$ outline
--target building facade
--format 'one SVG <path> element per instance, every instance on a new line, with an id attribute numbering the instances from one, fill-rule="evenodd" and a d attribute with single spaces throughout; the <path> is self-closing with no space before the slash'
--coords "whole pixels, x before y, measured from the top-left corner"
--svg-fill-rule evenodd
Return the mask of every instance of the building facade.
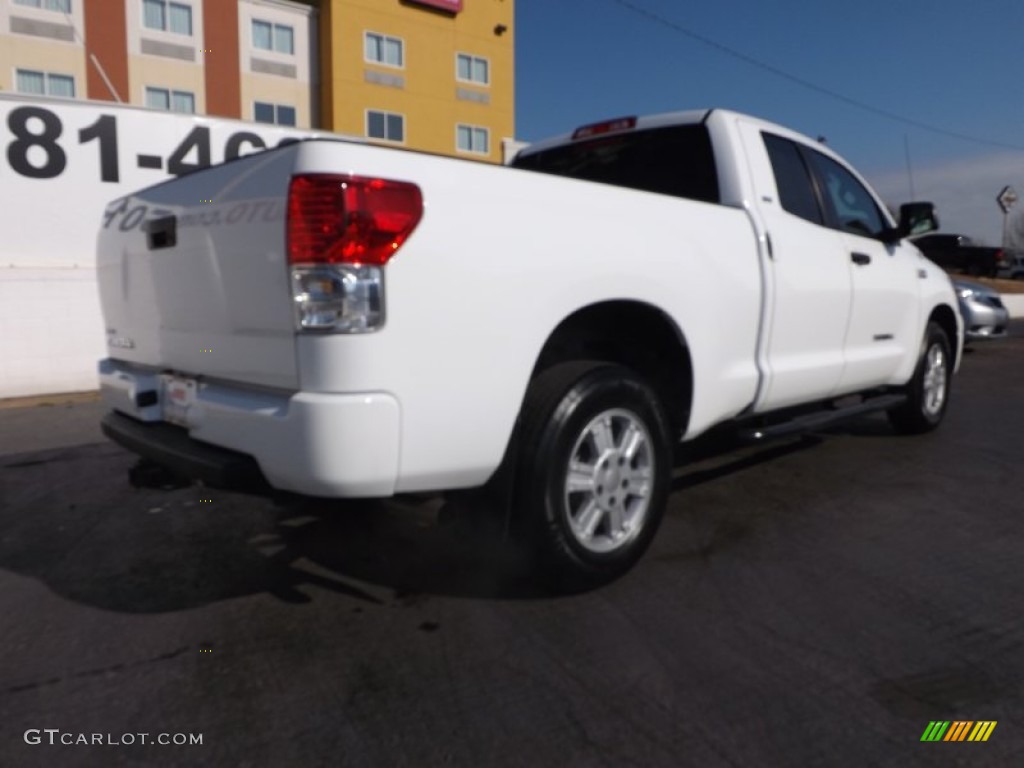
<path id="1" fill-rule="evenodd" d="M 514 0 L 332 0 L 321 7 L 320 45 L 323 63 L 321 84 L 324 124 L 339 132 L 433 152 L 496 161 L 502 160 L 502 142 L 514 137 Z"/>
<path id="2" fill-rule="evenodd" d="M 514 0 L 137 0 L 0 0 L 0 89 L 11 92 L 119 102 L 182 113 L 204 114 L 332 131 L 419 150 L 496 162 L 503 160 L 502 147 L 514 137 Z"/>

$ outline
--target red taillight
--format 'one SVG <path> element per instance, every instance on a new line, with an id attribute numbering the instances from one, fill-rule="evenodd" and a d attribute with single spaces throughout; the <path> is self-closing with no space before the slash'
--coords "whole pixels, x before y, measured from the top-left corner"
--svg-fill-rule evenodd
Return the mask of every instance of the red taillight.
<path id="1" fill-rule="evenodd" d="M 422 196 L 418 187 L 411 183 L 344 175 L 308 174 L 292 177 L 288 198 L 287 244 L 290 263 L 328 264 L 333 263 L 385 265 L 420 222 L 423 210 Z"/>
<path id="2" fill-rule="evenodd" d="M 583 126 L 575 130 L 572 136 L 572 140 L 580 140 L 597 136 L 626 131 L 636 127 L 637 117 L 626 117 Z"/>

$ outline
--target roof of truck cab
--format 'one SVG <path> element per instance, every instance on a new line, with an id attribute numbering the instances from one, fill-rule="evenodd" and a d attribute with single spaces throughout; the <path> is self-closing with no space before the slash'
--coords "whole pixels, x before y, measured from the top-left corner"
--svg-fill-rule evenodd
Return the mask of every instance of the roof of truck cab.
<path id="1" fill-rule="evenodd" d="M 753 124 L 764 130 L 811 145 L 828 155 L 841 159 L 830 147 L 786 126 L 744 113 L 722 108 L 701 109 L 661 113 L 645 116 L 624 116 L 582 124 L 572 131 L 532 143 L 520 150 L 517 156 L 526 156 L 549 149 L 588 140 L 586 139 L 574 139 L 575 132 L 582 128 L 631 119 L 637 122 L 627 130 L 632 131 L 676 125 L 692 125 L 705 122 L 713 116 L 720 119 L 739 119 Z M 606 135 L 615 135 L 628 132 L 624 130 L 611 132 Z"/>
<path id="2" fill-rule="evenodd" d="M 703 123 L 713 119 L 726 121 L 739 120 L 750 123 L 760 129 L 814 148 L 818 151 L 836 160 L 850 171 L 863 183 L 867 183 L 861 174 L 833 149 L 821 140 L 816 141 L 812 138 L 793 129 L 752 115 L 723 108 L 704 109 L 671 112 L 642 116 L 621 116 L 613 119 L 583 124 L 571 132 L 533 143 L 519 151 L 515 157 L 526 157 L 546 150 L 588 141 L 591 137 L 574 139 L 575 132 L 582 128 L 617 122 L 621 120 L 636 120 L 635 125 L 621 131 L 615 130 L 605 134 L 593 135 L 594 140 L 603 136 L 618 136 L 634 131 L 677 125 L 693 125 Z"/>
<path id="3" fill-rule="evenodd" d="M 636 116 L 636 125 L 629 130 L 639 130 L 655 128 L 673 125 L 689 125 L 701 123 L 715 110 L 707 109 L 679 111 L 643 116 Z M 531 143 L 519 152 L 519 156 L 524 156 L 562 145 L 574 143 L 574 132 L 579 128 L 628 118 L 624 116 L 607 120 L 600 120 L 583 124 L 573 131 Z"/>

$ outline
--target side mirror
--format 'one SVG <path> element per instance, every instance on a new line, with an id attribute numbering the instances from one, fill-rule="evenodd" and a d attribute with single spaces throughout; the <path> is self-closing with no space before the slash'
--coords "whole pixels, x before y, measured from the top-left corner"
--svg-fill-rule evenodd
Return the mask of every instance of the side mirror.
<path id="1" fill-rule="evenodd" d="M 938 230 L 940 225 L 935 206 L 928 202 L 913 202 L 901 205 L 900 210 L 899 224 L 897 228 L 887 230 L 880 236 L 885 243 L 893 244 L 909 236 L 919 235 Z"/>
<path id="2" fill-rule="evenodd" d="M 939 221 L 934 204 L 927 202 L 914 202 L 901 205 L 900 212 L 899 230 L 902 237 L 924 234 L 935 231 L 939 229 Z"/>

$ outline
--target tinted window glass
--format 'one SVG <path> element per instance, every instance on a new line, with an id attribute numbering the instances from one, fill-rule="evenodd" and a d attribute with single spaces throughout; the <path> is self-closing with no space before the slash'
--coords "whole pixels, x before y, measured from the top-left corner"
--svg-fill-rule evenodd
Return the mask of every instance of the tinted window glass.
<path id="1" fill-rule="evenodd" d="M 781 204 L 786 211 L 806 220 L 819 224 L 824 223 L 810 174 L 796 144 L 783 138 L 765 133 L 763 137 L 773 170 Z"/>
<path id="2" fill-rule="evenodd" d="M 712 148 L 706 127 L 702 125 L 687 125 L 643 130 L 597 138 L 518 157 L 513 163 L 514 167 L 714 203 L 720 202 L 717 174 Z"/>
<path id="3" fill-rule="evenodd" d="M 831 208 L 839 228 L 848 233 L 869 237 L 878 237 L 886 228 L 885 221 L 871 195 L 863 185 L 845 168 L 830 158 L 817 152 L 811 151 L 809 153 L 823 184 L 823 194 L 826 202 Z"/>
<path id="4" fill-rule="evenodd" d="M 296 111 L 294 107 L 281 105 L 277 107 L 277 120 L 278 124 L 288 126 L 296 126 Z"/>
<path id="5" fill-rule="evenodd" d="M 274 123 L 274 105 L 267 103 L 255 102 L 254 109 L 254 117 L 255 121 L 265 123 Z"/>

